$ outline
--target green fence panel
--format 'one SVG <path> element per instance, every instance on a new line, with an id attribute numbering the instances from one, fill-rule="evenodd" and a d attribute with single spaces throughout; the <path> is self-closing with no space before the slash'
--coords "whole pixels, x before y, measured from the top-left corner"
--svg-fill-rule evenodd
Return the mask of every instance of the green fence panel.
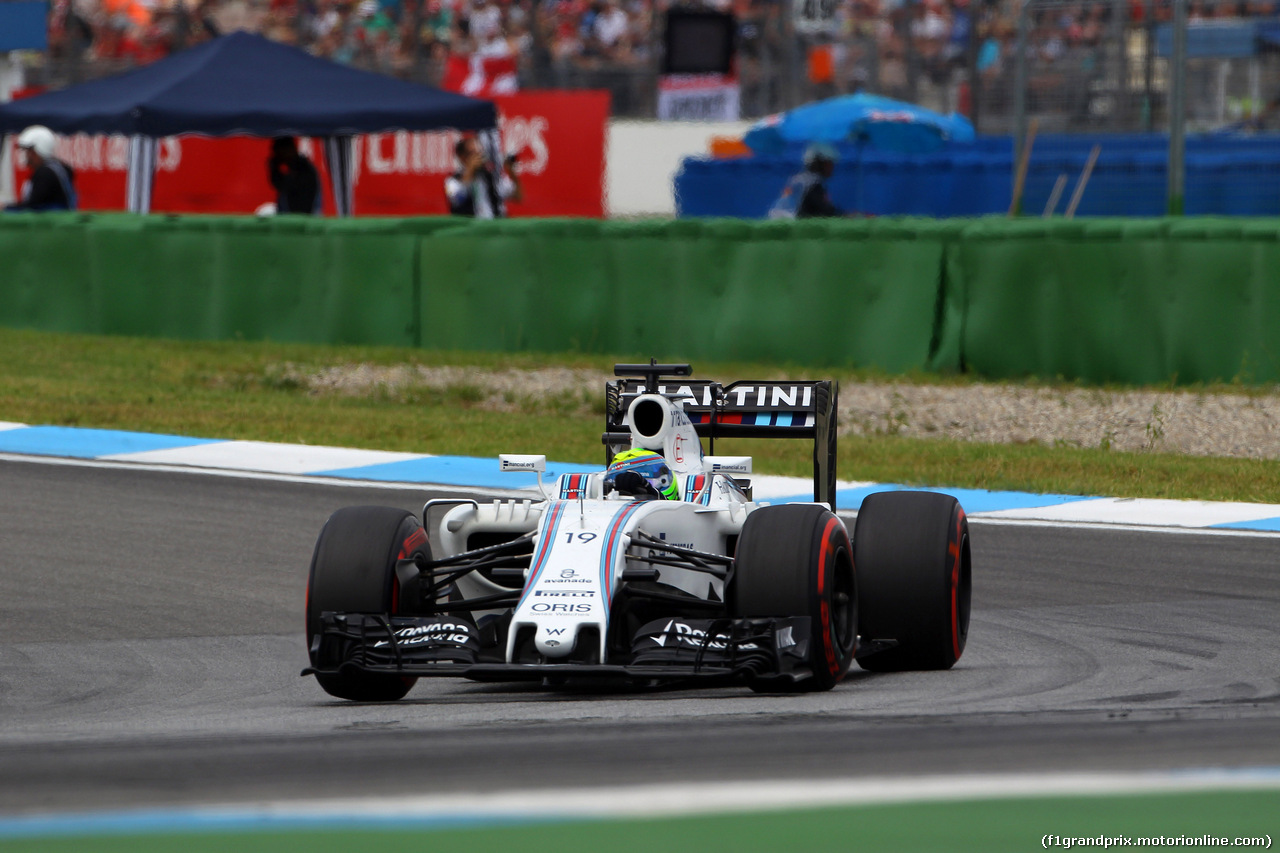
<path id="1" fill-rule="evenodd" d="M 307 217 L 139 216 L 128 214 L 37 214 L 0 217 L 0 324 L 55 330 L 202 339 L 267 339 L 316 342 L 415 345 L 419 343 L 417 288 L 418 242 L 422 234 L 460 225 L 451 218 L 330 220 Z"/>
<path id="2" fill-rule="evenodd" d="M 957 248 L 966 296 L 962 351 L 965 368 L 980 375 L 1003 378 L 1025 376 L 1082 378 L 1097 382 L 1121 381 L 1120 366 L 1156 381 L 1161 380 L 1167 343 L 1149 301 L 1151 289 L 1142 279 L 1144 264 L 1134 261 L 1135 247 L 1125 242 L 1073 243 L 1043 237 L 1038 239 L 968 241 Z"/>
<path id="3" fill-rule="evenodd" d="M 1239 222 L 1189 220 L 1120 228 L 1118 232 L 1088 224 L 1083 235 L 1049 226 L 1018 228 L 1020 239 L 1008 240 L 988 225 L 971 230 L 964 241 L 952 246 L 951 270 L 964 280 L 962 355 L 966 368 L 979 375 L 1000 378 L 1030 376 L 1144 384 L 1161 382 L 1272 381 L 1280 379 L 1280 245 L 1257 224 L 1246 230 Z M 1261 229 L 1262 239 L 1248 235 Z"/>
<path id="4" fill-rule="evenodd" d="M 178 338 L 204 338 L 217 337 L 208 331 L 209 289 L 215 274 L 213 244 L 206 233 L 192 239 L 186 232 L 170 228 L 135 227 L 128 221 L 96 222 L 88 234 L 87 249 L 92 271 L 93 300 L 91 310 L 95 332 L 110 334 Z"/>
<path id="5" fill-rule="evenodd" d="M 709 237 L 710 226 L 674 237 L 614 240 L 607 243 L 609 281 L 607 286 L 614 302 L 603 325 L 609 340 L 616 340 L 620 351 L 647 354 L 664 360 L 706 359 L 715 351 L 721 358 L 741 358 L 740 346 L 719 350 L 729 321 L 727 307 L 733 298 L 731 291 L 735 274 L 733 250 L 737 242 L 723 229 L 724 239 Z"/>
<path id="6" fill-rule="evenodd" d="M 212 236 L 217 274 L 207 293 L 210 337 L 329 343 L 333 332 L 327 319 L 338 310 L 325 284 L 331 246 L 328 234 L 280 234 L 264 227 L 219 231 Z M 349 338 L 352 343 L 365 343 L 357 338 Z M 369 309 L 358 307 L 360 314 Z"/>
<path id="7" fill-rule="evenodd" d="M 144 226 L 117 227 L 117 222 L 96 223 L 87 241 L 91 274 L 93 329 L 104 333 L 202 339 L 241 339 L 412 346 L 418 343 L 416 292 L 417 236 L 383 222 L 369 228 L 325 227 L 303 218 L 283 217 L 274 219 L 228 218 L 216 222 L 134 217 Z"/>
<path id="8" fill-rule="evenodd" d="M 938 292 L 935 307 L 933 334 L 928 362 L 925 366 L 927 370 L 939 373 L 956 373 L 965 371 L 963 352 L 966 327 L 968 298 L 967 291 L 967 281 L 961 261 L 961 245 L 957 231 L 939 242 L 941 257 L 938 281 Z"/>
<path id="9" fill-rule="evenodd" d="M 327 241 L 328 252 L 320 279 L 323 284 L 321 295 L 325 300 L 325 326 L 327 332 L 316 339 L 334 342 L 369 343 L 392 346 L 419 345 L 417 273 L 419 236 L 409 233 L 389 233 L 385 235 L 367 236 L 353 232 L 348 234 L 333 234 Z"/>
<path id="10" fill-rule="evenodd" d="M 863 223 L 749 223 L 738 221 L 680 221 L 629 229 L 615 224 L 558 220 L 493 223 L 439 231 L 423 239 L 421 252 L 422 322 L 425 343 L 448 348 L 514 350 L 520 349 L 643 352 L 659 357 L 751 359 L 814 364 L 849 364 L 899 371 L 926 367 L 935 341 L 943 251 L 941 240 L 867 240 L 869 230 L 886 226 Z M 951 338 L 952 353 L 938 362 L 958 367 L 958 333 Z"/>
<path id="11" fill-rule="evenodd" d="M 1165 298 L 1165 333 L 1169 341 L 1166 369 L 1167 377 L 1182 382 L 1200 382 L 1240 380 L 1247 383 L 1280 381 L 1280 245 L 1271 241 L 1237 240 L 1174 241 L 1167 249 L 1170 257 L 1170 278 L 1161 285 L 1169 290 Z"/>
<path id="12" fill-rule="evenodd" d="M 908 218 L 757 223 L 734 220 L 607 222 L 579 219 L 472 221 L 447 217 L 351 219 L 42 214 L 0 217 L 0 324 L 57 330 L 208 339 L 264 339 L 490 350 L 603 351 L 649 354 L 668 360 L 714 358 L 873 367 L 889 371 L 964 369 L 988 377 L 1033 376 L 1134 383 L 1280 379 L 1280 221 L 1268 219 L 1043 220 L 996 217 L 941 222 Z"/>
<path id="13" fill-rule="evenodd" d="M 83 217 L 65 214 L 44 219 L 38 214 L 0 214 L 0 326 L 86 333 L 96 332 L 91 318 L 92 284 L 85 243 L 88 227 Z"/>
<path id="14" fill-rule="evenodd" d="M 512 351 L 526 349 L 549 351 L 604 349 L 613 307 L 608 293 L 603 244 L 598 240 L 569 237 L 537 239 L 512 231 L 475 235 L 468 229 L 454 229 L 421 239 L 421 323 L 423 346 L 474 350 Z"/>
<path id="15" fill-rule="evenodd" d="M 897 372 L 924 368 L 929 360 L 942 261 L 942 244 L 910 241 L 837 240 L 816 238 L 766 243 L 745 242 L 735 246 L 730 288 L 721 309 L 726 317 L 722 339 L 715 342 L 717 350 L 729 350 L 737 357 L 814 364 L 841 364 Z"/>

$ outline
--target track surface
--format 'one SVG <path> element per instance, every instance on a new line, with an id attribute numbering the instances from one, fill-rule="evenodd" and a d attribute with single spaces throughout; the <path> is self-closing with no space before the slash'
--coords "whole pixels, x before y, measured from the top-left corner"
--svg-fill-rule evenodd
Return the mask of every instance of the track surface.
<path id="1" fill-rule="evenodd" d="M 0 814 L 312 797 L 475 791 L 581 784 L 1001 771 L 1280 766 L 1280 537 L 1195 534 L 974 524 L 974 609 L 968 650 L 954 671 L 876 676 L 858 671 L 832 693 L 798 697 L 755 696 L 744 689 L 593 693 L 424 679 L 402 703 L 366 706 L 334 701 L 298 672 L 306 663 L 301 614 L 310 552 L 325 517 L 340 506 L 369 502 L 419 509 L 428 493 L 0 461 Z"/>

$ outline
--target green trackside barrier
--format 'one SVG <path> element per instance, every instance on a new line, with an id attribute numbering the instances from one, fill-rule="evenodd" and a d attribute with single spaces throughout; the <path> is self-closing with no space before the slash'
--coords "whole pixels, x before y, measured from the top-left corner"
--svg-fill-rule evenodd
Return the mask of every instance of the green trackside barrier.
<path id="1" fill-rule="evenodd" d="M 892 372 L 965 370 L 992 378 L 1031 376 L 1126 383 L 1280 381 L 1280 220 L 1195 218 L 1058 220 L 989 218 L 945 221 L 909 218 L 789 222 L 690 220 L 615 223 L 576 219 L 475 222 L 444 217 L 331 220 L 300 217 L 135 216 L 127 214 L 0 215 L 0 324 L 65 331 L 214 339 L 250 339 L 403 345 L 476 350 L 627 351 L 682 358 L 713 358 L 874 367 Z"/>
<path id="2" fill-rule="evenodd" d="M 361 343 L 412 346 L 419 343 L 417 292 L 418 239 L 435 229 L 457 224 L 446 219 L 405 221 L 389 219 L 323 220 L 300 217 L 214 217 L 136 216 L 125 214 L 40 214 L 0 216 L 0 324 L 55 330 L 194 339 L 265 339 L 330 343 Z"/>
<path id="3" fill-rule="evenodd" d="M 1155 220 L 974 222 L 950 249 L 946 279 L 959 281 L 964 289 L 962 355 L 966 370 L 993 378 L 1031 376 L 1142 384 L 1172 381 L 1182 383 L 1226 381 L 1269 382 L 1280 380 L 1280 220 L 1176 219 Z"/>
<path id="4" fill-rule="evenodd" d="M 46 214 L 42 216 L 0 213 L 0 324 L 71 332 L 88 333 L 97 331 L 86 308 L 93 302 L 92 279 L 89 257 L 84 250 L 87 217 L 74 214 Z"/>
<path id="5" fill-rule="evenodd" d="M 938 334 L 940 282 L 945 238 L 958 232 L 956 226 L 906 224 L 879 220 L 788 223 L 702 220 L 624 224 L 581 220 L 510 220 L 440 230 L 422 239 L 421 295 L 423 345 L 472 350 L 625 351 L 680 354 L 684 358 L 750 359 L 815 364 L 852 364 L 899 372 L 928 366 L 959 367 L 959 336 Z M 950 353 L 939 351 L 942 342 L 953 347 Z"/>

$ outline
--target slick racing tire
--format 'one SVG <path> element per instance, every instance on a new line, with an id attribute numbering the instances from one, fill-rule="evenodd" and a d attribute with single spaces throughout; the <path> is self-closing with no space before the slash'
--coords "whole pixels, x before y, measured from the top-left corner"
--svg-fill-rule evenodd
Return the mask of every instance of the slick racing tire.
<path id="1" fill-rule="evenodd" d="M 374 506 L 359 506 L 340 509 L 329 518 L 318 539 L 311 565 L 306 604 L 306 632 L 312 667 L 331 668 L 340 661 L 322 660 L 314 640 L 320 632 L 320 616 L 325 611 L 358 613 L 397 614 L 406 611 L 399 601 L 395 572 L 396 562 L 419 553 L 431 558 L 425 531 L 416 516 L 402 509 Z M 356 701 L 393 701 L 403 698 L 417 681 L 414 677 L 350 671 L 335 675 L 316 675 L 317 680 L 326 692 L 336 697 Z"/>
<path id="2" fill-rule="evenodd" d="M 859 584 L 859 624 L 863 641 L 895 639 L 897 646 L 858 657 L 860 668 L 875 672 L 949 669 L 959 660 L 967 641 L 971 596 L 971 566 L 968 526 L 965 513 L 954 497 L 935 493 L 900 491 L 869 494 L 858 512 L 853 541 Z"/>
<path id="3" fill-rule="evenodd" d="M 758 692 L 828 691 L 843 678 L 852 663 L 857 635 L 857 591 L 850 543 L 844 524 L 825 507 L 814 505 L 784 505 L 757 509 L 746 518 L 737 546 L 733 584 L 730 588 L 730 611 L 737 617 L 810 617 L 811 625 L 809 660 L 812 676 L 798 681 L 785 677 L 759 677 L 748 680 L 749 687 Z"/>

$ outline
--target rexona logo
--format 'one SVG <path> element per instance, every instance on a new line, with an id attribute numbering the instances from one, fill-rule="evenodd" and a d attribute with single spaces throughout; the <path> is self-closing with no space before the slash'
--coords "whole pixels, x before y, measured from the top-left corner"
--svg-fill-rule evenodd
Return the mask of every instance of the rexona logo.
<path id="1" fill-rule="evenodd" d="M 707 632 L 682 622 L 671 620 L 660 634 L 649 636 L 658 645 L 664 647 L 674 634 L 674 639 L 676 643 L 700 648 L 704 647 L 715 650 L 722 650 L 727 648 L 731 639 L 727 634 L 717 634 L 709 638 Z M 753 650 L 759 647 L 754 643 L 741 643 L 735 645 L 742 650 Z"/>
<path id="2" fill-rule="evenodd" d="M 434 643 L 456 645 L 466 645 L 469 641 L 470 626 L 464 623 L 442 622 L 429 625 L 405 627 L 393 632 L 399 646 L 425 645 Z M 382 640 L 374 643 L 375 648 L 391 645 L 389 640 Z"/>

